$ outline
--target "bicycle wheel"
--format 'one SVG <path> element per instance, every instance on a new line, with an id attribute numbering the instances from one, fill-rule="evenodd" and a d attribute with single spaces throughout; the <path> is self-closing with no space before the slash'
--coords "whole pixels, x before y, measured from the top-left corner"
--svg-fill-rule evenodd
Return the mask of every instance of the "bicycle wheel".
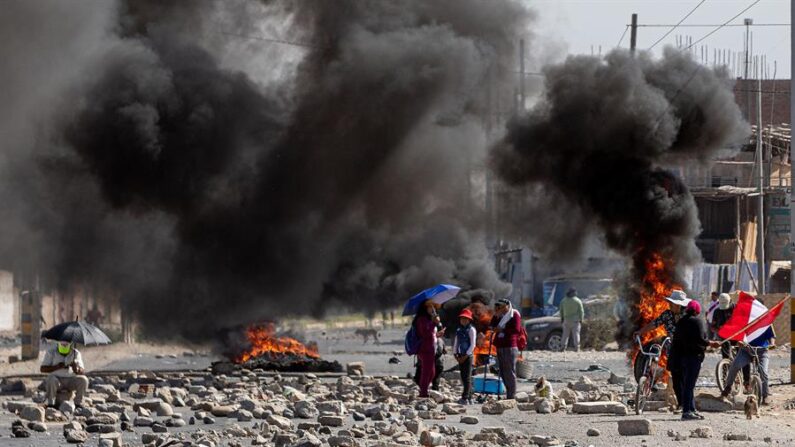
<path id="1" fill-rule="evenodd" d="M 720 390 L 723 391 L 726 386 L 726 380 L 728 376 L 728 372 L 731 364 L 731 359 L 722 359 L 717 363 L 715 371 L 716 382 Z"/>
<path id="2" fill-rule="evenodd" d="M 756 396 L 758 404 L 761 403 L 762 395 L 762 384 L 761 379 L 758 374 L 752 373 L 750 380 L 750 385 L 752 393 Z"/>
<path id="3" fill-rule="evenodd" d="M 638 381 L 635 398 L 635 411 L 637 415 L 641 415 L 645 408 L 645 404 L 651 392 L 651 387 L 648 376 L 641 376 Z"/>

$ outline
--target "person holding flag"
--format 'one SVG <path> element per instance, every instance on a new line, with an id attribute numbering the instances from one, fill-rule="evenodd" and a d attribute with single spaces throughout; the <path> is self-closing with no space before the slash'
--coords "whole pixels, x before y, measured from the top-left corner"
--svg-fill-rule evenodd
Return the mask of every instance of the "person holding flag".
<path id="1" fill-rule="evenodd" d="M 729 368 L 725 388 L 721 393 L 720 398 L 727 399 L 737 375 L 741 369 L 753 362 L 753 355 L 750 349 L 755 349 L 759 358 L 759 373 L 762 384 L 760 404 L 767 405 L 767 399 L 769 395 L 769 379 L 768 368 L 769 362 L 768 349 L 774 345 L 775 335 L 772 324 L 781 311 L 789 297 L 787 297 L 769 309 L 751 295 L 740 290 L 738 302 L 730 318 L 719 330 L 719 336 L 726 341 L 736 341 L 741 342 L 742 346 Z"/>

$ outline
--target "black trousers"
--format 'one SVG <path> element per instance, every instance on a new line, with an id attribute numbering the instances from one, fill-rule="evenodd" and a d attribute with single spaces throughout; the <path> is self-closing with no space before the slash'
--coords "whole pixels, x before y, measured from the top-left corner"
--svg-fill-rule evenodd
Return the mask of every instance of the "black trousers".
<path id="1" fill-rule="evenodd" d="M 473 356 L 469 355 L 463 362 L 459 364 L 460 373 L 463 386 L 462 399 L 468 400 L 471 399 L 472 393 L 472 382 L 473 360 Z"/>
<path id="2" fill-rule="evenodd" d="M 671 374 L 671 378 L 674 392 L 677 402 L 680 407 L 682 406 L 683 398 L 682 394 L 683 372 L 681 368 L 678 369 L 670 370 Z"/>
<path id="3" fill-rule="evenodd" d="M 680 402 L 683 413 L 692 413 L 696 411 L 694 391 L 700 371 L 703 360 L 700 356 L 687 355 L 682 357 L 680 361 L 681 387 L 681 398 Z"/>

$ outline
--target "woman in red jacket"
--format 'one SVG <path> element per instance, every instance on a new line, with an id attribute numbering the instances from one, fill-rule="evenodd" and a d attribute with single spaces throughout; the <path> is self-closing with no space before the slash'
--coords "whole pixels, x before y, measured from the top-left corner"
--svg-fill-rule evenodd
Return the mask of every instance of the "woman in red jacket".
<path id="1" fill-rule="evenodd" d="M 420 364 L 420 375 L 419 382 L 420 392 L 419 397 L 424 398 L 429 397 L 428 391 L 436 372 L 435 365 L 437 326 L 440 320 L 436 312 L 436 305 L 432 300 L 427 300 L 420 307 L 412 323 L 416 328 L 420 343 L 417 357 Z"/>
<path id="2" fill-rule="evenodd" d="M 499 299 L 495 305 L 495 315 L 491 322 L 491 326 L 495 328 L 496 334 L 493 343 L 497 350 L 497 357 L 500 375 L 506 388 L 506 395 L 507 399 L 514 399 L 516 391 L 516 362 L 519 354 L 518 343 L 519 335 L 521 331 L 521 317 L 518 311 L 512 308 L 510 301 L 506 299 Z"/>

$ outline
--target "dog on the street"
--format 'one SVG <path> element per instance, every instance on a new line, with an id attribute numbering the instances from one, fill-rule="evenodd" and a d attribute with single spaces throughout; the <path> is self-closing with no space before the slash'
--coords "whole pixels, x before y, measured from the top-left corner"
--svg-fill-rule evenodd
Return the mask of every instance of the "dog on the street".
<path id="1" fill-rule="evenodd" d="M 753 416 L 760 417 L 758 401 L 756 395 L 751 394 L 747 398 L 744 404 L 744 412 L 746 416 L 749 420 L 753 418 Z"/>
<path id="2" fill-rule="evenodd" d="M 367 343 L 371 337 L 374 339 L 374 344 L 380 344 L 379 335 L 378 331 L 375 329 L 371 329 L 361 328 L 355 330 L 355 335 L 363 337 L 363 344 L 367 344 Z"/>

